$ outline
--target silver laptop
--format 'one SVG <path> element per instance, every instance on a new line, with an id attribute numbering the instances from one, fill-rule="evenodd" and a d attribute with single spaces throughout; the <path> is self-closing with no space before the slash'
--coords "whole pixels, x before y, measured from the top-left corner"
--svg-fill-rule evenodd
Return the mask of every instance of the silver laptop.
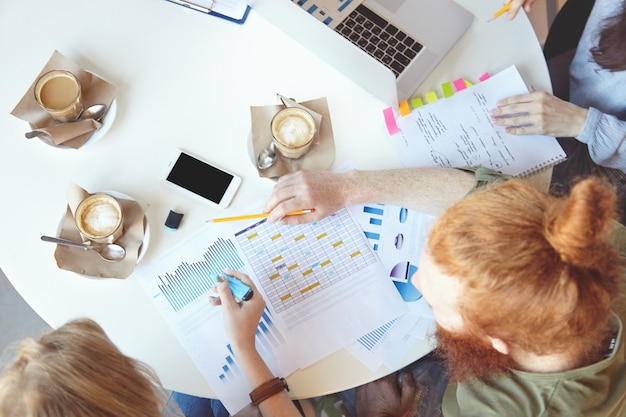
<path id="1" fill-rule="evenodd" d="M 473 20 L 473 15 L 452 0 L 249 0 L 249 4 L 257 13 L 327 61 L 387 104 L 394 105 L 403 100 L 409 99 L 441 60 L 463 35 Z"/>

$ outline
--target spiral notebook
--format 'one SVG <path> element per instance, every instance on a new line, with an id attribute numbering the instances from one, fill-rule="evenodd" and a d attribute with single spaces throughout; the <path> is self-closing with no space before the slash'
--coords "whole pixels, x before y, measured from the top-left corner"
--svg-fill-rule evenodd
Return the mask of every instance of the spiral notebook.
<path id="1" fill-rule="evenodd" d="M 555 137 L 536 135 L 527 135 L 519 136 L 507 134 L 503 127 L 492 125 L 488 112 L 495 107 L 498 100 L 515 95 L 528 93 L 528 88 L 515 66 L 511 66 L 503 71 L 467 88 L 457 89 L 458 92 L 447 94 L 444 87 L 444 98 L 429 103 L 401 114 L 391 109 L 385 109 L 384 114 L 391 141 L 396 148 L 405 167 L 451 167 L 458 168 L 481 165 L 513 176 L 524 177 L 554 165 L 567 157 Z"/>

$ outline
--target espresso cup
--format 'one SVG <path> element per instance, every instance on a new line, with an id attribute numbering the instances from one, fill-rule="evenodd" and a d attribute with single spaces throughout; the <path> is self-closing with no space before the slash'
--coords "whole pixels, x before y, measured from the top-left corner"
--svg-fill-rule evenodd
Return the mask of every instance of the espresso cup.
<path id="1" fill-rule="evenodd" d="M 41 107 L 54 119 L 63 122 L 72 121 L 77 119 L 83 111 L 83 104 L 80 84 L 75 75 L 67 71 L 61 70 L 54 70 L 45 73 L 36 82 L 34 90 L 35 98 Z"/>
<path id="2" fill-rule="evenodd" d="M 317 131 L 315 121 L 312 115 L 307 111 L 298 107 L 289 107 L 281 110 L 273 116 L 270 126 L 275 147 L 284 157 L 294 159 L 300 158 L 307 153 L 316 135 Z"/>
<path id="3" fill-rule="evenodd" d="M 74 216 L 76 226 L 84 240 L 89 240 L 98 243 L 111 243 L 121 236 L 123 229 L 123 215 L 121 205 L 116 199 L 109 195 L 100 193 L 88 195 L 77 207 Z"/>

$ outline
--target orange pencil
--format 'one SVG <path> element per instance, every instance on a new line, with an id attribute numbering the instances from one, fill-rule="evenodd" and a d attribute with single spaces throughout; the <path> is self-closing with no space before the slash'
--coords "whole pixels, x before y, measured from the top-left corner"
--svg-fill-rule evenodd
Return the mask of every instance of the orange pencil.
<path id="1" fill-rule="evenodd" d="M 512 1 L 510 1 L 504 6 L 493 14 L 493 15 L 489 20 L 488 18 L 488 22 L 493 20 L 497 18 L 508 11 L 510 8 L 512 4 Z"/>
<path id="2" fill-rule="evenodd" d="M 217 223 L 222 222 L 237 221 L 244 220 L 260 218 L 267 218 L 269 215 L 269 213 L 259 213 L 257 214 L 253 214 L 237 216 L 230 217 L 216 218 L 206 221 L 209 222 Z M 315 211 L 314 209 L 305 209 L 297 211 L 288 213 L 287 212 L 286 216 L 291 216 L 311 213 Z"/>

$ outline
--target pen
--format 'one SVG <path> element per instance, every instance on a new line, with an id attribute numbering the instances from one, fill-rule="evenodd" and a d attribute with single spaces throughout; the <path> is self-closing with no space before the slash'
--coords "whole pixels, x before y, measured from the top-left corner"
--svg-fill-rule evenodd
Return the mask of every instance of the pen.
<path id="1" fill-rule="evenodd" d="M 493 15 L 489 20 L 488 18 L 488 22 L 493 20 L 497 18 L 509 10 L 512 4 L 512 1 L 509 1 L 507 4 L 493 14 Z"/>
<path id="2" fill-rule="evenodd" d="M 204 7 L 200 5 L 194 4 L 188 1 L 182 0 L 169 0 L 172 1 L 172 2 L 185 7 L 205 13 L 210 13 L 214 4 L 214 1 L 211 2 L 211 6 L 207 7 Z"/>
<path id="3" fill-rule="evenodd" d="M 258 213 L 260 214 L 255 214 L 236 216 L 230 217 L 216 218 L 206 221 L 209 222 L 215 223 L 224 222 L 235 221 L 252 219 L 261 218 L 267 218 L 269 215 L 269 213 Z M 292 216 L 311 213 L 315 211 L 315 209 L 304 209 L 298 211 L 287 213 L 286 216 Z"/>

